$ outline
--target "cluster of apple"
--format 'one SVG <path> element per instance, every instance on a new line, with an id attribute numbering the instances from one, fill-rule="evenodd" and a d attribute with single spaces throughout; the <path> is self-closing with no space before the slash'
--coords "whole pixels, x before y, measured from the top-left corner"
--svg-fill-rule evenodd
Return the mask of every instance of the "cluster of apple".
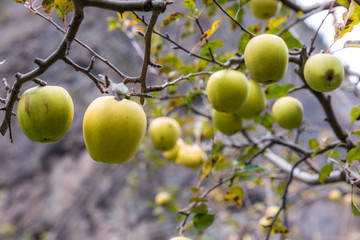
<path id="1" fill-rule="evenodd" d="M 280 37 L 269 34 L 262 34 L 251 39 L 245 49 L 244 58 L 248 73 L 252 80 L 248 80 L 244 74 L 238 71 L 232 70 L 221 70 L 214 73 L 209 78 L 206 89 L 209 102 L 213 109 L 212 114 L 213 121 L 218 130 L 227 135 L 231 135 L 242 129 L 242 118 L 250 119 L 256 116 L 262 112 L 266 105 L 265 93 L 259 83 L 266 84 L 270 84 L 280 81 L 283 77 L 286 71 L 288 63 L 288 49 L 285 43 Z M 328 92 L 334 90 L 340 86 L 344 76 L 344 71 L 341 62 L 334 56 L 330 54 L 316 54 L 307 60 L 304 67 L 304 74 L 305 80 L 311 89 L 318 92 Z M 287 96 L 278 99 L 273 105 L 272 110 L 275 120 L 282 128 L 291 129 L 299 127 L 302 121 L 303 115 L 303 107 L 300 101 L 293 97 Z"/>
<path id="2" fill-rule="evenodd" d="M 184 142 L 180 137 L 181 133 L 181 129 L 179 123 L 175 120 L 169 117 L 162 116 L 154 119 L 150 123 L 148 132 L 154 147 L 154 148 L 163 152 L 163 156 L 168 159 L 184 166 L 191 169 L 195 169 L 199 168 L 202 164 L 206 157 L 205 151 L 197 144 L 193 144 L 191 145 Z"/>

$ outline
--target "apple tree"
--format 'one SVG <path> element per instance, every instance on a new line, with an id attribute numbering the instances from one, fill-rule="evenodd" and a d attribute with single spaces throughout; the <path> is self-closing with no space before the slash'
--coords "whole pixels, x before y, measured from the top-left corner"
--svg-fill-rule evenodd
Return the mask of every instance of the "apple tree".
<path id="1" fill-rule="evenodd" d="M 257 208 L 244 205 L 247 187 L 264 189 L 265 180 L 270 183 L 267 191 L 276 196 L 276 201 L 264 204 L 267 208 L 255 210 L 260 212 L 258 232 L 242 233 L 245 239 L 270 239 L 274 236 L 284 238 L 291 235 L 291 225 L 288 220 L 289 209 L 293 206 L 291 187 L 297 182 L 305 183 L 306 189 L 316 185 L 323 186 L 339 182 L 347 188 L 351 198 L 345 211 L 351 211 L 356 216 L 360 216 L 360 211 L 354 199 L 359 186 L 360 177 L 357 165 L 360 158 L 360 133 L 356 126 L 360 116 L 360 105 L 355 104 L 345 116 L 337 112 L 333 96 L 340 92 L 356 97 L 360 75 L 349 67 L 337 58 L 336 54 L 348 48 L 359 48 L 360 42 L 355 39 L 346 41 L 340 49 L 334 49 L 333 45 L 321 50 L 315 43 L 326 19 L 333 17 L 334 44 L 360 22 L 360 0 L 340 0 L 304 5 L 292 0 L 205 0 L 201 1 L 141 0 L 127 1 L 105 0 L 13 0 L 63 34 L 63 39 L 48 57 L 34 59 L 37 67 L 26 73 L 14 73 L 14 79 L 2 79 L 5 96 L 0 97 L 1 124 L 0 133 L 16 144 L 16 137 L 12 133 L 12 124 L 17 120 L 26 136 L 33 141 L 46 142 L 59 140 L 68 129 L 73 115 L 73 107 L 66 91 L 50 86 L 52 82 L 41 78 L 44 73 L 51 70 L 56 62 L 61 61 L 87 77 L 104 96 L 90 103 L 83 120 L 84 143 L 92 160 L 112 164 L 125 164 L 138 152 L 149 158 L 162 158 L 168 164 L 177 164 L 198 175 L 198 179 L 188 191 L 188 200 L 180 205 L 174 205 L 174 193 L 163 191 L 154 200 L 156 205 L 175 207 L 179 220 L 176 240 L 187 240 L 188 235 L 199 235 L 211 227 L 218 214 L 209 207 L 209 202 L 217 200 L 222 205 L 230 204 L 238 208 Z M 126 70 L 112 63 L 76 36 L 82 24 L 86 7 L 109 10 L 108 31 L 122 31 L 143 59 L 136 76 L 129 76 Z M 326 16 L 316 23 L 317 28 L 311 35 L 298 37 L 297 26 L 319 12 L 326 12 Z M 69 56 L 75 43 L 93 55 L 85 67 Z M 322 130 L 308 124 L 313 112 L 322 115 Z M 93 67 L 103 63 L 117 78 L 111 80 L 105 72 L 96 72 Z M 345 10 L 341 20 L 334 17 L 339 9 Z M 25 91 L 24 85 L 32 81 L 35 88 Z M 0 66 L 6 68 L 6 56 L 2 56 Z M 340 193 L 331 191 L 330 198 L 337 198 Z M 244 16 L 251 16 L 253 20 L 248 22 Z"/>

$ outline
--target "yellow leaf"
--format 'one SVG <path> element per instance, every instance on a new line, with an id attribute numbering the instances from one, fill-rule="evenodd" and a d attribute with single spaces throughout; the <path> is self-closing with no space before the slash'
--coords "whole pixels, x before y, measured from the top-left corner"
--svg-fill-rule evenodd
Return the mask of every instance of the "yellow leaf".
<path id="1" fill-rule="evenodd" d="M 275 28 L 287 20 L 287 17 L 279 17 L 281 18 L 273 19 L 269 20 L 268 24 L 267 25 L 267 29 L 270 30 Z"/>
<path id="2" fill-rule="evenodd" d="M 205 32 L 204 33 L 201 38 L 201 42 L 203 42 L 211 36 L 216 31 L 219 26 L 219 24 L 226 18 L 224 17 L 214 22 L 209 29 Z"/>
<path id="3" fill-rule="evenodd" d="M 352 31 L 354 26 L 358 24 L 360 21 L 360 6 L 353 0 L 352 0 L 348 9 L 348 11 L 343 14 L 344 23 L 336 23 L 335 26 L 335 31 L 336 33 L 334 38 L 337 40 L 341 38 L 347 33 Z"/>

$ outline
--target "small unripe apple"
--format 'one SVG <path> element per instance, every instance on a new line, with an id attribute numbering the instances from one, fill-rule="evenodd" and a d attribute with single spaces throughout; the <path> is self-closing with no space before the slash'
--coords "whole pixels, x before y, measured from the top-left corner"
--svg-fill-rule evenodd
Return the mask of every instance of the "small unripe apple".
<path id="1" fill-rule="evenodd" d="M 274 104 L 272 108 L 272 110 L 275 120 L 282 128 L 289 129 L 297 128 L 300 126 L 303 116 L 303 107 L 300 101 L 295 98 L 288 96 L 284 96 L 286 97 L 279 98 Z"/>
<path id="2" fill-rule="evenodd" d="M 206 157 L 205 152 L 200 146 L 196 144 L 192 145 L 184 144 L 179 149 L 176 161 L 177 163 L 181 164 L 186 167 L 192 169 L 198 169 L 203 163 Z"/>
<path id="3" fill-rule="evenodd" d="M 171 197 L 170 193 L 166 192 L 160 192 L 156 195 L 155 199 L 155 203 L 158 205 L 164 205 L 170 203 L 171 199 Z"/>
<path id="4" fill-rule="evenodd" d="M 33 87 L 24 92 L 20 99 L 17 110 L 17 118 L 20 126 L 25 135 L 31 140 L 44 143 L 47 142 L 55 142 L 62 138 L 70 127 L 73 120 L 74 108 L 72 100 L 69 94 L 64 88 L 57 86 L 43 86 L 39 87 Z"/>
<path id="5" fill-rule="evenodd" d="M 96 99 L 90 104 L 85 113 L 83 121 L 83 133 L 85 144 L 91 158 L 96 161 L 111 164 L 121 164 L 126 162 L 132 158 L 138 149 L 145 134 L 147 121 L 145 113 L 140 105 L 133 101 L 125 99 L 120 100 L 120 101 L 111 96 L 104 96 Z"/>
<path id="6" fill-rule="evenodd" d="M 214 124 L 218 130 L 224 134 L 228 135 L 232 135 L 241 130 L 243 125 L 243 121 L 242 118 L 235 114 L 231 113 L 229 113 L 219 112 L 214 109 L 212 111 L 212 119 Z"/>
<path id="7" fill-rule="evenodd" d="M 260 19 L 265 20 L 266 20 L 276 15 L 279 5 L 279 4 L 278 0 L 251 0 L 248 5 L 249 5 L 250 11 L 251 11 L 253 15 Z"/>
<path id="8" fill-rule="evenodd" d="M 178 152 L 180 148 L 184 143 L 185 145 L 185 142 L 180 138 L 179 138 L 176 143 L 174 147 L 172 149 L 162 152 L 163 156 L 168 159 L 172 161 L 175 161 L 177 157 Z"/>
<path id="9" fill-rule="evenodd" d="M 169 117 L 163 116 L 162 117 L 158 117 L 152 120 L 152 122 L 150 123 L 148 131 L 153 144 L 155 149 L 162 151 L 170 150 L 170 149 L 174 148 L 177 141 L 180 136 L 181 129 L 179 123 L 175 120 Z"/>
<path id="10" fill-rule="evenodd" d="M 261 113 L 265 108 L 266 104 L 266 100 L 264 91 L 260 85 L 255 81 L 250 79 L 249 84 L 249 92 L 248 97 L 244 104 L 235 114 L 243 118 L 249 119 L 253 118 Z"/>
<path id="11" fill-rule="evenodd" d="M 268 229 L 271 224 L 273 220 L 271 217 L 263 216 L 265 217 L 260 218 L 258 224 L 259 222 L 259 227 L 264 231 Z"/>
<path id="12" fill-rule="evenodd" d="M 333 201 L 338 201 L 342 198 L 342 194 L 338 189 L 335 189 L 331 190 L 328 194 L 328 198 Z"/>
<path id="13" fill-rule="evenodd" d="M 247 68 L 249 74 L 252 79 L 258 82 L 267 84 L 274 83 L 280 81 L 283 77 L 287 69 L 288 61 L 288 49 L 285 42 L 279 37 L 275 35 L 269 34 L 263 34 L 255 37 L 250 40 L 246 47 L 244 52 L 244 56 L 245 64 Z"/>
<path id="14" fill-rule="evenodd" d="M 265 211 L 265 216 L 267 217 L 271 217 L 275 216 L 278 212 L 280 208 L 278 206 L 274 205 L 267 207 Z"/>
<path id="15" fill-rule="evenodd" d="M 222 112 L 231 113 L 235 112 L 240 109 L 245 102 L 248 95 L 248 81 L 245 75 L 239 71 L 233 70 L 221 70 L 212 74 L 209 79 L 206 86 L 207 96 L 212 108 L 218 111 Z"/>
<path id="16" fill-rule="evenodd" d="M 168 240 L 193 240 L 191 239 L 186 237 L 180 236 L 178 237 L 174 237 Z"/>
<path id="17" fill-rule="evenodd" d="M 333 55 L 329 54 L 317 54 L 310 57 L 306 62 L 304 68 L 304 76 L 307 83 L 313 90 L 320 92 L 329 92 L 334 90 L 340 86 L 343 80 L 344 76 L 344 69 L 342 64 L 338 58 Z"/>

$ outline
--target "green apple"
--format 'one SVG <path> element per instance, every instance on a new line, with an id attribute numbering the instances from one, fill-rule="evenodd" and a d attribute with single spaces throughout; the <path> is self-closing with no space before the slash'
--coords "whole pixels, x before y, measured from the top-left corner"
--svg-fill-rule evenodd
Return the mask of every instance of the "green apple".
<path id="1" fill-rule="evenodd" d="M 269 34 L 263 34 L 255 37 L 250 40 L 245 49 L 244 56 L 245 64 L 247 68 L 249 74 L 252 79 L 258 82 L 267 84 L 274 83 L 280 81 L 283 77 L 287 69 L 288 61 L 288 49 L 284 41 L 279 37 L 275 35 Z"/>
<path id="2" fill-rule="evenodd" d="M 307 83 L 310 87 L 312 89 L 319 92 L 329 92 L 334 90 L 340 86 L 343 80 L 344 76 L 344 69 L 342 64 L 338 58 L 333 55 L 329 54 L 317 54 L 312 56 L 306 61 L 304 69 L 304 76 Z"/>
<path id="3" fill-rule="evenodd" d="M 235 114 L 231 113 L 229 113 L 219 112 L 214 109 L 212 111 L 212 119 L 214 124 L 218 130 L 224 134 L 228 135 L 232 135 L 241 130 L 243 125 L 243 121 L 242 118 Z"/>
<path id="4" fill-rule="evenodd" d="M 155 203 L 158 205 L 163 205 L 167 204 L 171 202 L 171 197 L 170 193 L 166 192 L 160 192 L 156 195 L 155 199 Z"/>
<path id="5" fill-rule="evenodd" d="M 193 240 L 191 239 L 186 237 L 180 236 L 178 237 L 174 237 L 168 240 Z"/>
<path id="6" fill-rule="evenodd" d="M 83 121 L 83 133 L 85 144 L 91 158 L 96 161 L 111 164 L 121 164 L 126 162 L 132 158 L 138 149 L 145 134 L 147 121 L 145 113 L 140 105 L 133 101 L 125 99 L 118 100 L 111 96 L 104 96 L 96 99 L 90 104 L 85 113 Z"/>
<path id="7" fill-rule="evenodd" d="M 172 149 L 162 152 L 163 156 L 168 159 L 172 161 L 175 161 L 177 157 L 178 152 L 180 148 L 184 143 L 185 145 L 185 142 L 180 138 L 179 138 L 176 143 L 174 147 Z"/>
<path id="8" fill-rule="evenodd" d="M 251 0 L 248 5 L 249 5 L 250 10 L 254 16 L 255 16 L 260 19 L 265 20 L 275 16 L 279 7 L 279 1 L 277 0 Z"/>
<path id="9" fill-rule="evenodd" d="M 300 101 L 295 98 L 289 96 L 285 96 L 277 100 L 273 105 L 272 110 L 275 120 L 282 128 L 289 129 L 297 128 L 300 126 L 303 116 L 303 107 Z"/>
<path id="10" fill-rule="evenodd" d="M 218 111 L 223 112 L 232 113 L 236 111 L 241 108 L 245 101 L 248 95 L 248 82 L 246 76 L 242 73 L 238 71 L 232 70 L 221 70 L 212 74 L 209 79 L 206 86 L 207 96 L 212 108 Z"/>
<path id="11" fill-rule="evenodd" d="M 177 163 L 181 164 L 186 167 L 192 169 L 198 169 L 203 163 L 206 157 L 205 151 L 198 145 L 196 144 L 192 145 L 184 144 L 179 149 L 176 161 Z"/>
<path id="12" fill-rule="evenodd" d="M 266 100 L 264 91 L 260 85 L 255 81 L 250 79 L 249 84 L 249 94 L 247 100 L 246 100 L 244 105 L 235 114 L 243 118 L 249 119 L 253 118 L 261 113 L 265 108 L 266 104 Z"/>
<path id="13" fill-rule="evenodd" d="M 175 120 L 169 117 L 163 116 L 153 119 L 149 126 L 149 134 L 155 149 L 162 151 L 170 150 L 175 147 L 177 141 L 180 136 L 181 129 L 179 123 Z"/>
<path id="14" fill-rule="evenodd" d="M 40 87 L 34 87 L 29 89 L 22 94 L 17 109 L 17 118 L 20 126 L 25 135 L 31 140 L 43 143 L 48 142 L 55 142 L 62 138 L 70 127 L 73 120 L 74 108 L 71 97 L 64 88 L 57 86 L 42 86 Z"/>

